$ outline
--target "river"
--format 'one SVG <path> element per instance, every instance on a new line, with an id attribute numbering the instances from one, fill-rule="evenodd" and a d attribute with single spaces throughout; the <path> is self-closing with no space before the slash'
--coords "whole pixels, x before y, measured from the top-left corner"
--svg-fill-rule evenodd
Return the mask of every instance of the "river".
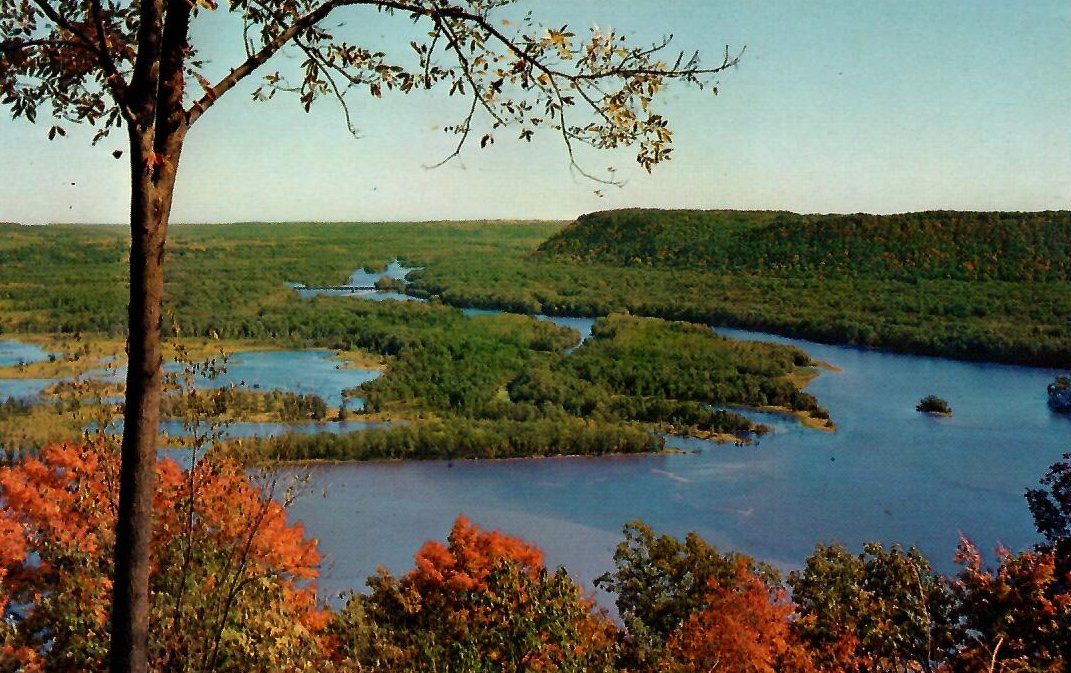
<path id="1" fill-rule="evenodd" d="M 299 500 L 291 510 L 320 541 L 325 557 L 323 585 L 330 592 L 359 588 L 378 565 L 397 573 L 412 567 L 412 555 L 427 538 L 444 538 L 457 515 L 464 514 L 481 525 L 525 538 L 544 549 L 549 565 L 565 565 L 584 585 L 610 568 L 623 523 L 640 518 L 660 532 L 681 535 L 693 530 L 721 548 L 742 551 L 786 568 L 799 567 L 818 542 L 838 540 L 856 549 L 869 540 L 919 546 L 941 572 L 954 572 L 953 554 L 962 533 L 989 550 L 1001 543 L 1018 550 L 1037 540 L 1023 495 L 1070 446 L 1071 418 L 1049 411 L 1044 391 L 1055 370 L 960 362 L 825 345 L 734 330 L 717 330 L 732 337 L 794 343 L 838 370 L 825 372 L 809 386 L 840 427 L 835 434 L 806 428 L 787 416 L 763 415 L 762 420 L 775 428 L 758 446 L 741 447 L 673 437 L 668 444 L 684 453 L 631 457 L 315 465 L 309 468 L 311 496 Z M 951 418 L 924 416 L 913 408 L 928 393 L 947 399 L 955 412 Z"/>
<path id="2" fill-rule="evenodd" d="M 735 330 L 717 330 L 733 338 L 767 340 L 797 345 L 836 370 L 823 372 L 809 387 L 839 426 L 835 434 L 805 428 L 789 417 L 763 414 L 761 420 L 775 429 L 756 446 L 738 447 L 675 437 L 668 444 L 682 453 L 645 456 L 487 461 L 322 464 L 286 472 L 309 472 L 308 494 L 293 505 L 291 512 L 319 542 L 325 558 L 321 585 L 329 593 L 362 589 L 365 579 L 381 565 L 399 574 L 412 566 L 412 556 L 426 539 L 445 537 L 458 514 L 465 514 L 480 525 L 520 536 L 542 547 L 550 565 L 564 565 L 585 585 L 610 568 L 623 523 L 640 518 L 660 532 L 681 535 L 693 530 L 721 548 L 743 551 L 787 569 L 799 567 L 818 542 L 838 540 L 856 549 L 869 540 L 919 546 L 941 572 L 954 572 L 953 555 L 961 533 L 990 550 L 999 542 L 1018 550 L 1037 540 L 1023 495 L 1070 446 L 1071 418 L 1048 410 L 1044 387 L 1056 376 L 1054 370 L 961 362 L 826 345 Z M 266 388 L 285 387 L 323 394 L 336 406 L 338 391 L 376 373 L 340 369 L 328 352 L 240 354 L 230 365 L 227 378 Z M 955 414 L 950 418 L 925 416 L 913 410 L 916 403 L 930 393 L 948 400 Z M 43 358 L 44 354 L 8 341 L 1 353 L 12 362 Z M 591 319 L 551 318 L 589 336 Z"/>

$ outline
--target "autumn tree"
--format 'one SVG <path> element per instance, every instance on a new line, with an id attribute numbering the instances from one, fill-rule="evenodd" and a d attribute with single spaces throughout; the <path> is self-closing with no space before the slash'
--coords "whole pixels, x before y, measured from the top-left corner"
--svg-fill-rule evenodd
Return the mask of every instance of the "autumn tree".
<path id="1" fill-rule="evenodd" d="M 544 566 L 541 552 L 530 544 L 496 531 L 486 532 L 463 517 L 457 519 L 446 543 L 430 541 L 415 555 L 416 567 L 400 578 L 382 570 L 370 579 L 371 596 L 355 595 L 340 615 L 335 628 L 345 667 L 355 666 L 362 670 L 471 672 L 564 671 L 611 671 L 616 658 L 616 628 L 561 568 L 552 573 Z"/>
<path id="2" fill-rule="evenodd" d="M 663 659 L 656 669 L 666 673 L 696 673 L 716 670 L 734 673 L 804 672 L 814 670 L 810 655 L 791 628 L 795 610 L 783 588 L 772 588 L 764 578 L 752 573 L 744 559 L 738 559 L 735 576 L 731 585 L 724 585 L 713 577 L 709 580 L 703 608 L 692 614 L 670 634 Z"/>
<path id="3" fill-rule="evenodd" d="M 323 635 L 329 616 L 317 603 L 314 581 L 320 557 L 314 540 L 307 539 L 300 525 L 288 524 L 284 506 L 251 480 L 239 465 L 203 460 L 188 472 L 169 459 L 157 464 L 158 478 L 154 497 L 158 519 L 153 540 L 154 562 L 150 570 L 151 615 L 155 625 L 149 643 L 149 663 L 154 671 L 222 671 L 321 670 L 329 655 Z M 0 516 L 0 670 L 51 671 L 104 671 L 108 664 L 108 629 L 119 468 L 117 452 L 94 444 L 46 446 L 38 456 L 24 456 L 11 466 L 0 468 L 0 499 L 5 506 Z"/>
<path id="4" fill-rule="evenodd" d="M 915 548 L 905 550 L 896 544 L 887 549 L 878 542 L 864 544 L 863 553 L 854 554 L 838 544 L 818 546 L 801 571 L 791 573 L 788 580 L 798 615 L 794 627 L 827 671 L 921 671 L 932 673 L 948 660 L 954 648 L 953 593 L 946 579 L 937 574 L 922 554 Z"/>
<path id="5" fill-rule="evenodd" d="M 771 593 L 779 589 L 779 579 L 772 567 L 753 561 L 750 557 L 732 552 L 723 553 L 694 533 L 690 533 L 682 540 L 669 535 L 657 535 L 651 527 L 641 521 L 634 521 L 624 526 L 625 539 L 617 546 L 614 555 L 616 569 L 597 578 L 596 585 L 609 592 L 617 594 L 616 605 L 627 630 L 627 664 L 636 668 L 652 668 L 664 657 L 667 641 L 693 616 L 706 610 L 720 591 L 736 592 L 738 580 L 753 576 L 761 579 Z"/>
<path id="6" fill-rule="evenodd" d="M 561 137 L 571 161 L 575 145 L 582 143 L 601 149 L 637 144 L 636 160 L 647 170 L 670 157 L 672 133 L 652 102 L 671 80 L 701 86 L 737 60 L 727 52 L 714 67 L 704 67 L 697 56 L 666 54 L 668 40 L 652 46 L 628 44 L 622 34 L 593 28 L 584 37 L 557 23 L 552 29 L 508 13 L 515 0 L 234 0 L 226 6 L 245 26 L 234 38 L 245 46 L 246 56 L 217 81 L 210 81 L 201 59 L 203 45 L 191 43 L 191 26 L 204 12 L 216 9 L 216 0 L 82 0 L 0 0 L 0 98 L 15 116 L 34 121 L 42 109 L 52 117 L 48 137 L 64 135 L 66 122 L 95 124 L 98 139 L 117 127 L 125 128 L 131 188 L 130 221 L 131 237 L 128 366 L 117 537 L 113 638 L 115 670 L 144 670 L 147 654 L 149 557 L 155 453 L 161 394 L 161 336 L 165 243 L 179 165 L 188 132 L 218 101 L 284 51 L 302 57 L 298 73 L 267 72 L 254 96 L 267 99 L 278 92 L 294 92 L 306 110 L 323 97 L 338 99 L 346 111 L 346 94 L 439 89 L 467 98 L 466 114 L 446 128 L 458 135 L 457 153 L 472 135 L 485 146 L 506 129 L 527 141 L 544 129 Z M 380 12 L 416 23 L 413 42 L 392 54 L 365 48 L 351 26 L 361 26 L 361 12 Z"/>
<path id="7" fill-rule="evenodd" d="M 954 584 L 959 603 L 960 627 L 962 648 L 954 661 L 953 671 L 1016 671 L 1033 672 L 1066 671 L 1071 664 L 1071 577 L 1057 569 L 1055 553 L 1051 548 L 1015 554 L 1003 547 L 997 550 L 998 566 L 992 567 L 987 565 L 980 550 L 969 540 L 962 539 L 956 559 L 962 566 Z"/>
<path id="8" fill-rule="evenodd" d="M 1059 571 L 1064 574 L 1071 573 L 1071 452 L 1063 455 L 1061 460 L 1051 465 L 1040 481 L 1039 487 L 1027 490 L 1026 497 L 1037 530 L 1045 540 L 1039 546 L 1039 551 L 1052 551 Z"/>

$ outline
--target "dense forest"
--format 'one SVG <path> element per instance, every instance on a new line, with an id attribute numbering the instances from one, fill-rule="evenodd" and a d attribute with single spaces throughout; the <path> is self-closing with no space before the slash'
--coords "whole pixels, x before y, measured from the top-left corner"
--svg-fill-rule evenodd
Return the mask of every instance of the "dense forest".
<path id="1" fill-rule="evenodd" d="M 888 216 L 862 215 L 797 215 L 783 212 L 626 210 L 585 215 L 541 244 L 536 255 L 518 264 L 517 275 L 445 260 L 420 272 L 416 287 L 451 303 L 563 315 L 603 315 L 615 311 L 771 332 L 819 341 L 954 358 L 1060 367 L 1071 367 L 1071 295 L 1067 291 L 1071 254 L 1071 213 L 963 213 L 942 211 Z"/>
<path id="2" fill-rule="evenodd" d="M 815 372 L 807 355 L 798 349 L 724 340 L 708 328 L 663 320 L 611 314 L 599 322 L 591 338 L 578 346 L 578 333 L 522 314 L 468 316 L 436 297 L 430 302 L 362 301 L 346 295 L 302 299 L 289 284 L 340 285 L 359 264 L 381 269 L 395 256 L 428 264 L 461 255 L 476 265 L 504 256 L 529 260 L 532 247 L 558 227 L 539 223 L 389 225 L 268 225 L 178 226 L 173 236 L 171 274 L 168 279 L 168 330 L 173 343 L 194 339 L 222 340 L 227 347 L 322 348 L 364 353 L 385 363 L 385 375 L 348 393 L 364 400 L 363 409 L 326 409 L 320 401 L 219 392 L 200 400 L 202 418 L 230 419 L 267 418 L 284 421 L 333 419 L 354 413 L 415 423 L 438 422 L 421 436 L 437 445 L 397 452 L 349 448 L 347 456 L 430 456 L 451 454 L 462 419 L 499 427 L 469 436 L 475 456 L 518 455 L 516 446 L 504 450 L 503 438 L 524 422 L 534 429 L 556 423 L 567 429 L 577 418 L 602 428 L 608 436 L 628 438 L 584 447 L 555 438 L 529 450 L 535 454 L 563 451 L 602 453 L 617 444 L 623 452 L 660 446 L 655 437 L 633 438 L 634 429 L 744 439 L 766 429 L 735 412 L 730 407 L 776 407 L 832 425 L 816 400 L 800 389 Z M 11 334 L 56 334 L 74 344 L 118 337 L 124 328 L 122 268 L 125 251 L 121 229 L 111 227 L 13 227 L 0 246 L 9 262 L 0 271 L 0 325 Z M 301 438 L 303 455 L 338 455 L 337 438 Z M 80 354 L 62 352 L 53 366 L 37 364 L 34 375 L 48 376 Z M 165 403 L 165 414 L 178 419 L 188 411 L 179 400 Z M 410 427 L 382 431 L 408 447 Z M 272 456 L 295 455 L 292 449 L 266 449 Z M 55 390 L 44 400 L 62 403 Z M 36 446 L 58 438 L 41 436 Z M 8 425 L 22 421 L 7 413 Z M 503 275 L 516 272 L 507 263 Z M 19 446 L 36 445 L 27 438 Z"/>
<path id="3" fill-rule="evenodd" d="M 902 280 L 941 280 L 1031 282 L 1068 281 L 1071 277 L 1071 212 L 1008 213 L 935 211 L 892 215 L 800 215 L 784 212 L 720 211 L 666 211 L 637 209 L 594 213 L 582 217 L 538 247 L 546 254 L 627 266 L 649 266 L 758 274 Z"/>
<path id="4" fill-rule="evenodd" d="M 169 245 L 168 308 L 172 330 L 187 336 L 219 336 L 250 340 L 290 340 L 297 345 L 339 341 L 338 328 L 298 307 L 288 281 L 314 286 L 341 285 L 357 267 L 381 268 L 396 258 L 422 269 L 412 274 L 408 293 L 458 307 L 492 308 L 528 314 L 599 316 L 617 312 L 779 333 L 813 340 L 964 359 L 1071 367 L 1071 294 L 1067 290 L 1069 213 L 923 213 L 895 216 L 803 216 L 777 212 L 632 210 L 588 215 L 569 226 L 554 222 L 176 225 Z M 77 226 L 24 227 L 8 225 L 0 242 L 0 331 L 123 334 L 126 239 L 122 228 Z"/>
<path id="5" fill-rule="evenodd" d="M 386 358 L 387 375 L 350 393 L 367 400 L 367 413 L 398 419 L 469 419 L 489 423 L 547 423 L 577 417 L 614 426 L 636 422 L 654 430 L 703 435 L 744 436 L 764 431 L 726 407 L 773 406 L 804 413 L 821 425 L 827 414 L 802 388 L 806 361 L 797 354 L 773 357 L 766 346 L 730 356 L 793 363 L 769 371 L 709 361 L 724 346 L 709 332 L 677 324 L 729 325 L 841 343 L 970 359 L 1064 366 L 1071 364 L 1071 293 L 1066 292 L 1068 213 L 924 213 L 896 216 L 801 216 L 780 212 L 631 210 L 587 215 L 567 227 L 554 222 L 181 225 L 171 237 L 166 318 L 172 339 L 222 339 L 227 347 L 328 348 Z M 125 328 L 125 231 L 118 226 L 5 226 L 0 243 L 0 330 L 11 335 L 46 335 L 69 342 L 57 355 L 64 376 L 85 368 L 92 343 L 110 339 L 116 351 Z M 429 303 L 356 301 L 353 297 L 300 298 L 288 283 L 322 286 L 342 285 L 357 266 L 380 269 L 396 258 L 416 268 L 405 291 Z M 466 316 L 453 307 L 494 308 L 525 314 L 608 316 L 579 349 L 575 332 L 519 315 Z M 323 409 L 315 401 L 259 403 L 248 409 L 233 396 L 231 417 L 333 418 L 346 410 Z M 29 447 L 62 438 L 52 433 L 33 439 L 17 427 L 45 428 L 31 410 L 10 408 L 0 418 L 7 439 Z M 720 380 L 695 381 L 696 372 L 716 373 Z M 56 376 L 43 367 L 19 375 Z M 69 409 L 71 401 L 52 394 L 53 403 Z"/>
<path id="6" fill-rule="evenodd" d="M 658 432 L 745 437 L 764 431 L 732 408 L 777 407 L 825 424 L 829 415 L 803 387 L 818 370 L 800 349 L 722 339 L 710 325 L 740 325 L 843 342 L 977 359 L 1066 364 L 1071 350 L 1065 244 L 1066 214 L 1003 215 L 935 213 L 899 217 L 802 217 L 784 213 L 666 214 L 632 211 L 590 216 L 561 232 L 561 223 L 332 224 L 177 226 L 173 238 L 167 296 L 169 341 L 189 367 L 218 351 L 255 347 L 332 349 L 378 362 L 385 374 L 349 393 L 365 399 L 365 410 L 328 408 L 320 398 L 268 391 L 188 389 L 177 375 L 166 413 L 190 423 L 241 418 L 327 419 L 359 413 L 388 425 L 361 433 L 233 441 L 186 473 L 167 460 L 159 465 L 159 562 L 154 573 L 154 665 L 165 669 L 187 660 L 212 670 L 671 671 L 1062 671 L 1071 659 L 1071 570 L 1068 515 L 1071 456 L 1056 464 L 1026 496 L 1040 538 L 1032 550 L 1000 550 L 992 561 L 966 539 L 960 545 L 956 575 L 940 576 L 917 550 L 896 546 L 823 544 L 787 577 L 765 563 L 690 535 L 679 540 L 632 521 L 599 588 L 616 598 L 615 621 L 561 569 L 547 568 L 536 547 L 460 518 L 445 542 L 427 542 L 402 576 L 381 571 L 337 609 L 326 607 L 314 591 L 319 552 L 281 506 L 291 490 L 267 477 L 249 481 L 248 464 L 275 459 L 462 458 L 653 451 L 663 447 Z M 0 669 L 101 669 L 117 458 L 104 434 L 73 444 L 54 444 L 55 436 L 27 437 L 0 467 L 0 611 Z M 125 230 L 115 227 L 4 227 L 0 241 L 0 324 L 5 334 L 50 346 L 53 358 L 6 369 L 5 376 L 71 376 L 96 370 L 120 352 L 125 320 Z M 0 404 L 0 433 L 29 425 L 79 436 L 86 423 L 114 408 L 115 384 L 79 379 L 48 389 L 38 404 L 13 399 Z M 418 267 L 405 291 L 428 302 L 367 302 L 346 296 L 303 299 L 287 284 L 340 285 L 359 266 L 381 268 L 396 258 Z M 523 314 L 467 315 L 458 306 L 598 316 L 590 338 Z M 922 264 L 911 243 L 922 240 L 950 257 Z M 658 243 L 648 250 L 636 235 L 613 234 L 633 228 Z M 959 246 L 968 231 L 977 233 L 976 248 Z M 587 225 L 604 216 L 612 223 L 595 232 Z"/>

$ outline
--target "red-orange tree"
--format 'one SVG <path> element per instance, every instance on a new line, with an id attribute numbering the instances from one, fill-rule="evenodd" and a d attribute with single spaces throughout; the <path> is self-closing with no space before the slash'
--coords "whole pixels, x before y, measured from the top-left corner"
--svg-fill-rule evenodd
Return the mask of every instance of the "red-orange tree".
<path id="1" fill-rule="evenodd" d="M 692 614 L 670 636 L 658 670 L 667 673 L 696 673 L 716 670 L 732 673 L 751 673 L 800 672 L 814 670 L 808 654 L 791 627 L 795 610 L 783 589 L 770 586 L 763 578 L 752 573 L 745 559 L 738 559 L 735 577 L 730 585 L 724 585 L 714 578 L 710 579 L 704 607 Z"/>
<path id="2" fill-rule="evenodd" d="M 506 672 L 521 671 L 614 671 L 616 627 L 562 570 L 549 574 L 538 549 L 520 539 L 485 531 L 461 516 L 453 527 L 447 544 L 430 540 L 416 555 L 416 567 L 399 579 L 383 571 L 369 580 L 371 596 L 354 596 L 341 615 L 336 630 L 349 664 L 382 671 Z"/>
<path id="3" fill-rule="evenodd" d="M 961 647 L 953 663 L 953 670 L 966 672 L 983 670 L 1036 672 L 1065 671 L 1071 666 L 1071 574 L 1060 571 L 1055 551 L 1051 548 L 1014 554 L 1006 548 L 998 549 L 998 567 L 987 567 L 979 549 L 968 540 L 963 539 L 956 557 L 962 568 L 953 585 L 958 598 L 961 623 Z"/>
<path id="4" fill-rule="evenodd" d="M 712 599 L 725 598 L 724 592 L 743 591 L 747 585 L 738 587 L 736 581 L 756 577 L 773 592 L 780 588 L 777 572 L 771 567 L 742 554 L 720 551 L 693 532 L 681 540 L 669 535 L 657 535 L 651 527 L 641 521 L 634 521 L 624 526 L 625 539 L 617 546 L 614 556 L 616 569 L 595 579 L 596 586 L 617 595 L 616 606 L 627 631 L 622 662 L 631 669 L 655 670 L 666 657 L 667 642 L 692 619 L 707 610 Z"/>
<path id="5" fill-rule="evenodd" d="M 154 628 L 150 642 L 150 665 L 156 671 L 221 671 L 312 670 L 327 657 L 320 636 L 329 616 L 317 606 L 314 584 L 319 556 L 315 541 L 306 538 L 300 525 L 288 525 L 284 506 L 268 497 L 237 465 L 205 461 L 187 473 L 172 461 L 159 462 L 155 504 L 158 520 L 153 541 L 154 561 L 150 577 Z M 93 671 L 106 669 L 118 468 L 116 453 L 91 444 L 51 446 L 0 471 L 0 598 L 4 627 L 0 670 Z"/>
<path id="6" fill-rule="evenodd" d="M 42 107 L 56 120 L 47 135 L 64 135 L 63 121 L 94 123 L 103 135 L 116 126 L 126 127 L 131 185 L 130 222 L 131 237 L 128 365 L 117 534 L 112 634 L 115 671 L 144 670 L 147 662 L 149 546 L 151 538 L 154 467 L 162 384 L 161 336 L 165 243 L 180 159 L 188 132 L 220 99 L 286 49 L 302 58 L 296 73 L 267 73 L 257 97 L 269 97 L 279 91 L 295 92 L 307 110 L 322 96 L 334 97 L 345 105 L 346 93 L 355 90 L 379 97 L 387 88 L 403 92 L 437 88 L 468 98 L 467 114 L 448 128 L 459 135 L 458 150 L 474 132 L 486 146 L 496 131 L 510 126 L 523 140 L 546 128 L 561 137 L 571 159 L 576 142 L 604 149 L 638 143 L 637 160 L 647 169 L 669 157 L 672 133 L 652 103 L 670 79 L 701 85 L 704 79 L 736 63 L 728 54 L 713 68 L 704 68 L 696 56 L 663 57 L 666 44 L 633 47 L 619 34 L 596 29 L 583 39 L 565 27 L 545 28 L 529 17 L 507 25 L 500 19 L 514 0 L 231 0 L 226 9 L 240 16 L 245 29 L 234 34 L 248 54 L 217 81 L 210 81 L 202 67 L 200 46 L 191 42 L 191 26 L 203 11 L 216 8 L 217 0 L 0 0 L 0 100 L 17 116 L 33 121 Z M 377 11 L 419 24 L 411 44 L 392 56 L 360 45 L 361 12 Z"/>

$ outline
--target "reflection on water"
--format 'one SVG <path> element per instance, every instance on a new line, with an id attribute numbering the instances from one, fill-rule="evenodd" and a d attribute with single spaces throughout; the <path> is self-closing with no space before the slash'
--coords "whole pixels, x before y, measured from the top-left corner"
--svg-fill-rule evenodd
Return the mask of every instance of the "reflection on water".
<path id="1" fill-rule="evenodd" d="M 522 536 L 544 548 L 549 564 L 564 564 L 585 583 L 610 568 L 623 523 L 642 518 L 661 532 L 682 535 L 692 529 L 722 548 L 733 548 L 788 567 L 799 566 L 818 542 L 837 539 L 856 549 L 867 539 L 918 545 L 941 571 L 953 571 L 952 557 L 961 532 L 988 549 L 1000 542 L 1021 549 L 1037 539 L 1022 495 L 1071 444 L 1071 418 L 1048 410 L 1045 389 L 1056 373 L 1051 370 L 912 357 L 719 329 L 724 335 L 799 344 L 815 358 L 838 366 L 839 372 L 824 372 L 809 388 L 829 411 L 840 429 L 833 434 L 805 429 L 785 416 L 764 415 L 761 420 L 775 429 L 756 446 L 741 447 L 673 437 L 668 443 L 683 453 L 652 456 L 404 463 L 395 462 L 310 465 L 313 492 L 326 491 L 326 497 L 301 499 L 291 510 L 320 541 L 326 555 L 323 584 L 328 591 L 358 589 L 379 564 L 403 572 L 424 540 L 445 537 L 456 515 L 464 513 L 483 526 Z M 236 353 L 221 384 L 244 381 L 250 387 L 320 394 L 333 407 L 341 403 L 341 391 L 377 376 L 379 372 L 343 369 L 330 351 Z M 915 403 L 930 393 L 948 400 L 956 415 L 937 419 L 914 412 Z M 31 388 L 51 383 L 7 379 L 0 383 Z M 591 332 L 589 323 L 566 323 L 583 334 Z"/>
<path id="2" fill-rule="evenodd" d="M 593 327 L 596 320 L 595 318 L 585 318 L 569 317 L 549 316 L 541 314 L 534 316 L 538 320 L 549 322 L 568 329 L 572 329 L 576 331 L 581 335 L 578 344 L 567 350 L 567 353 L 572 351 L 578 346 L 591 337 Z"/>
<path id="3" fill-rule="evenodd" d="M 224 439 L 260 437 L 265 438 L 289 434 L 302 435 L 326 433 L 327 434 L 343 434 L 374 429 L 390 427 L 395 424 L 391 422 L 347 421 L 301 423 L 295 424 L 276 422 L 232 422 L 218 425 L 219 436 Z M 185 430 L 181 421 L 169 420 L 161 423 L 161 432 L 174 437 L 182 437 L 190 434 Z M 201 432 L 207 432 L 209 427 L 201 428 Z"/>
<path id="4" fill-rule="evenodd" d="M 482 525 L 525 537 L 545 549 L 550 564 L 564 564 L 585 583 L 611 567 L 622 524 L 639 517 L 661 531 L 681 536 L 692 529 L 720 547 L 738 549 L 786 567 L 798 567 L 819 541 L 839 540 L 855 548 L 869 540 L 918 545 L 941 571 L 954 571 L 952 559 L 961 531 L 989 550 L 999 542 L 1020 549 L 1037 540 L 1023 494 L 1070 445 L 1071 419 L 1048 410 L 1044 387 L 1055 375 L 1052 370 L 920 358 L 757 335 L 739 331 L 718 330 L 733 337 L 766 339 L 801 345 L 815 358 L 835 364 L 842 372 L 825 372 L 809 386 L 839 425 L 837 434 L 808 430 L 783 415 L 762 417 L 775 430 L 757 446 L 741 447 L 673 437 L 668 444 L 684 453 L 652 456 L 412 463 L 311 465 L 314 491 L 326 490 L 326 497 L 299 501 L 292 511 L 320 541 L 327 558 L 323 584 L 330 590 L 358 589 L 379 564 L 397 572 L 412 567 L 412 556 L 426 538 L 444 538 L 457 514 L 464 513 Z M 915 404 L 928 393 L 948 399 L 956 415 L 938 419 L 915 412 Z"/>
<path id="5" fill-rule="evenodd" d="M 542 314 L 531 316 L 538 320 L 552 323 L 564 328 L 577 331 L 580 336 L 577 346 L 591 337 L 592 331 L 596 318 L 550 316 Z M 469 317 L 490 316 L 501 315 L 504 311 L 493 309 L 462 308 L 462 313 Z M 570 353 L 576 346 L 566 350 Z"/>
<path id="6" fill-rule="evenodd" d="M 344 287 L 324 288 L 312 288 L 300 287 L 296 289 L 301 298 L 306 299 L 321 296 L 333 296 L 352 297 L 377 301 L 407 301 L 426 302 L 425 299 L 396 292 L 390 292 L 362 289 L 348 289 Z"/>
<path id="7" fill-rule="evenodd" d="M 328 406 L 337 409 L 343 402 L 343 392 L 379 377 L 383 372 L 373 369 L 350 368 L 330 350 L 307 350 L 303 351 L 249 351 L 230 354 L 225 365 L 215 378 L 196 376 L 195 385 L 199 388 L 216 388 L 234 385 L 249 390 L 291 392 L 304 395 L 313 394 L 322 398 Z M 126 371 L 125 364 L 89 373 L 90 378 L 118 383 L 125 381 Z M 345 403 L 350 411 L 363 409 L 363 401 L 357 398 L 348 398 Z M 165 365 L 165 371 L 176 374 L 182 371 L 182 366 L 173 362 Z"/>
<path id="8" fill-rule="evenodd" d="M 382 278 L 388 278 L 396 280 L 405 280 L 412 271 L 418 270 L 422 267 L 408 267 L 401 264 L 399 260 L 394 260 L 388 265 L 384 271 L 378 272 L 370 272 L 363 268 L 356 270 L 351 276 L 348 282 L 348 286 L 363 287 L 374 287 L 376 282 Z"/>
<path id="9" fill-rule="evenodd" d="M 215 387 L 238 385 L 255 390 L 275 390 L 318 395 L 331 407 L 336 408 L 342 404 L 344 390 L 356 387 L 381 375 L 380 370 L 347 368 L 343 362 L 337 359 L 332 351 L 324 350 L 304 351 L 259 351 L 235 353 L 228 358 L 225 371 L 212 381 L 198 379 L 198 386 Z M 351 410 L 363 408 L 363 401 L 350 399 L 346 404 Z"/>
<path id="10" fill-rule="evenodd" d="M 49 356 L 48 352 L 38 346 L 11 339 L 0 339 L 0 368 L 15 367 L 21 364 L 27 364 L 46 360 Z M 33 379 L 19 378 L 0 378 L 0 403 L 12 397 L 17 400 L 32 400 L 38 397 L 43 390 L 56 383 L 58 379 L 37 378 Z"/>

